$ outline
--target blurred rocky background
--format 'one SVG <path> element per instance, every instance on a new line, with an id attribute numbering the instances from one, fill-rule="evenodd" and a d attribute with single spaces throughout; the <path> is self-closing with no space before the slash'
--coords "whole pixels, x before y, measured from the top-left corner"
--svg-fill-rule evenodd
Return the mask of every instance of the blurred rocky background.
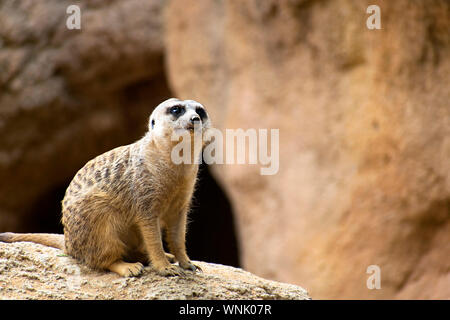
<path id="1" fill-rule="evenodd" d="M 280 169 L 274 176 L 261 176 L 257 165 L 218 165 L 202 168 L 189 228 L 188 251 L 193 259 L 239 266 L 262 277 L 297 284 L 307 288 L 312 298 L 423 298 L 450 299 L 450 2 L 445 0 L 416 1 L 404 0 L 222 0 L 88 0 L 0 0 L 0 231 L 37 232 L 60 232 L 60 202 L 74 173 L 91 158 L 114 147 L 133 142 L 144 134 L 148 116 L 157 104 L 168 97 L 198 100 L 207 107 L 217 128 L 275 128 L 280 130 Z M 81 30 L 66 29 L 67 9 L 72 3 L 81 6 Z M 366 8 L 373 3 L 381 8 L 381 30 L 368 30 Z M 381 269 L 381 289 L 368 290 L 366 269 L 373 264 Z"/>

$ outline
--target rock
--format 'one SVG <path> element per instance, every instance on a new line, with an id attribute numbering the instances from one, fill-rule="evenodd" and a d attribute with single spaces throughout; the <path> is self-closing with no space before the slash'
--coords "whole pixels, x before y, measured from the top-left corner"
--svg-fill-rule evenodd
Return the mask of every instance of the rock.
<path id="1" fill-rule="evenodd" d="M 198 100 L 208 106 L 214 123 L 222 129 L 277 128 L 280 133 L 279 153 L 280 171 L 272 176 L 259 176 L 259 167 L 254 165 L 218 165 L 214 167 L 215 175 L 230 195 L 236 215 L 244 269 L 264 277 L 305 285 L 315 298 L 450 298 L 449 274 L 450 262 L 450 133 L 450 29 L 449 2 L 437 0 L 412 4 L 408 1 L 375 1 L 381 8 L 381 30 L 366 29 L 366 9 L 373 1 L 262 1 L 257 0 L 225 1 L 192 0 L 183 2 L 171 1 L 167 12 L 167 53 L 169 80 L 177 96 Z M 369 290 L 366 284 L 369 275 L 365 272 L 371 264 L 381 268 L 381 290 Z"/>
<path id="2" fill-rule="evenodd" d="M 0 243 L 0 299 L 302 299 L 310 299 L 306 290 L 297 286 L 263 279 L 241 269 L 227 266 L 196 261 L 204 272 L 198 273 L 190 273 L 184 277 L 162 277 L 153 272 L 151 267 L 146 267 L 143 275 L 135 278 L 122 278 L 114 273 L 95 271 L 77 263 L 74 259 L 64 254 L 60 250 L 31 243 L 19 242 L 11 244 Z"/>

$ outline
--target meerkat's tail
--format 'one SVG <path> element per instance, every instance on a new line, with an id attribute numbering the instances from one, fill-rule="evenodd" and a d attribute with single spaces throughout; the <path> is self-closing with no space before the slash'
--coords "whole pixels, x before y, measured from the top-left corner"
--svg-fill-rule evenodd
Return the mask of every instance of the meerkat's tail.
<path id="1" fill-rule="evenodd" d="M 31 242 L 41 244 L 52 247 L 64 250 L 64 234 L 36 233 L 15 233 L 7 232 L 5 233 L 0 233 L 0 241 L 9 243 L 23 241 Z"/>

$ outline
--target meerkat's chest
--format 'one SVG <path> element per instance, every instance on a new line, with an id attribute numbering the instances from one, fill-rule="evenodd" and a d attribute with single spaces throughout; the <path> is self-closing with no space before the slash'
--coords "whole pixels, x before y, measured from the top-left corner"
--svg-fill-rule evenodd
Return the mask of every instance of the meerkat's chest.
<path id="1" fill-rule="evenodd" d="M 195 183 L 195 179 L 180 179 L 172 185 L 165 188 L 164 195 L 164 199 L 160 202 L 162 207 L 161 210 L 163 214 L 169 214 L 173 212 L 175 213 L 181 211 L 186 208 L 189 204 L 192 197 L 193 192 Z"/>
<path id="2" fill-rule="evenodd" d="M 191 170 L 187 171 L 179 170 L 183 168 L 160 167 L 158 170 L 148 171 L 144 170 L 137 175 L 134 190 L 132 197 L 136 202 L 136 208 L 140 211 L 148 212 L 148 214 L 154 214 L 161 217 L 170 213 L 183 211 L 184 208 L 189 205 L 195 185 L 197 171 L 195 167 Z"/>

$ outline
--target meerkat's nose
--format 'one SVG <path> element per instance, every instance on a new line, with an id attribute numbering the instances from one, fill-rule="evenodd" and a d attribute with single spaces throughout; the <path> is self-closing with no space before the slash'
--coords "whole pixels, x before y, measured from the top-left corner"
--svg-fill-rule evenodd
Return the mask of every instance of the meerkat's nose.
<path id="1" fill-rule="evenodd" d="M 202 122 L 201 121 L 201 120 L 199 116 L 197 115 L 193 115 L 190 120 L 190 122 L 193 124 Z"/>

